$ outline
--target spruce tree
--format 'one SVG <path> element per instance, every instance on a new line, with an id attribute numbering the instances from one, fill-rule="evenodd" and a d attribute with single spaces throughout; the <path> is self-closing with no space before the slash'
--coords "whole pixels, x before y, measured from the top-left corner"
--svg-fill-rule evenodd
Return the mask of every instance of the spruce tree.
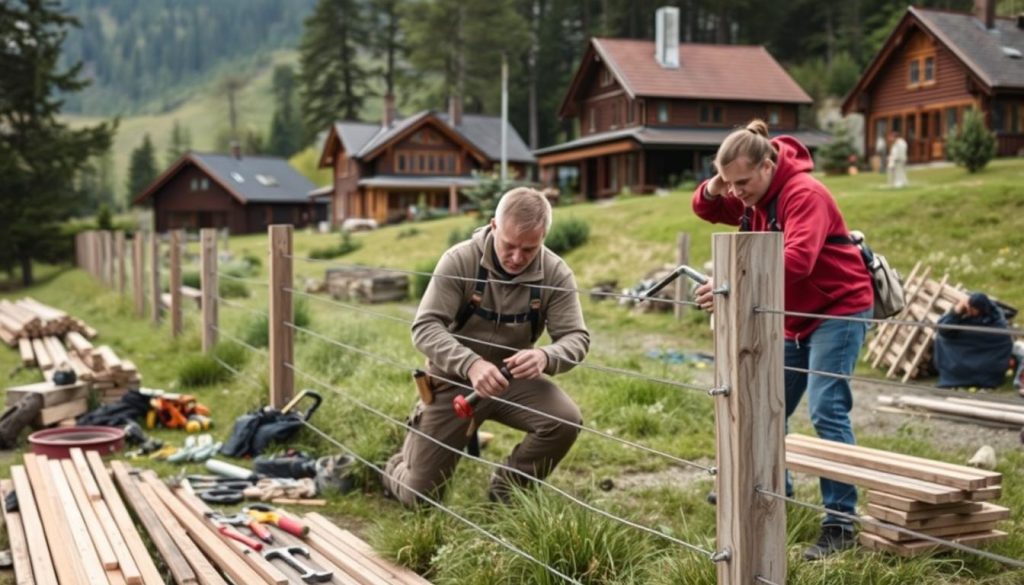
<path id="1" fill-rule="evenodd" d="M 987 164 L 997 153 L 997 142 L 993 133 L 985 126 L 984 115 L 976 109 L 972 108 L 966 111 L 962 125 L 949 134 L 946 145 L 948 158 L 954 161 L 957 165 L 965 167 L 969 173 L 974 173 L 984 168 Z"/>
<path id="2" fill-rule="evenodd" d="M 158 173 L 153 144 L 148 133 L 146 133 L 141 144 L 131 152 L 127 183 L 128 195 L 130 200 L 136 197 L 155 180 Z"/>
<path id="3" fill-rule="evenodd" d="M 166 152 L 166 166 L 170 166 L 191 149 L 191 135 L 189 129 L 181 125 L 175 118 L 170 138 L 170 143 Z"/>
<path id="4" fill-rule="evenodd" d="M 91 158 L 109 149 L 116 122 L 72 130 L 58 119 L 63 97 L 80 91 L 87 83 L 80 78 L 81 64 L 66 67 L 60 63 L 63 43 L 70 28 L 78 25 L 77 20 L 62 11 L 58 2 L 46 0 L 6 0 L 0 4 L 0 267 L 10 272 L 19 265 L 23 284 L 33 283 L 33 261 L 61 262 L 70 260 L 72 253 L 60 231 L 60 224 L 75 212 L 81 197 L 75 179 Z"/>
<path id="5" fill-rule="evenodd" d="M 296 82 L 294 71 L 290 65 L 280 65 L 275 68 L 273 76 L 273 87 L 275 102 L 275 110 L 271 123 L 269 138 L 266 145 L 268 153 L 283 157 L 289 157 L 302 148 L 303 130 L 301 120 L 295 107 L 295 86 Z"/>

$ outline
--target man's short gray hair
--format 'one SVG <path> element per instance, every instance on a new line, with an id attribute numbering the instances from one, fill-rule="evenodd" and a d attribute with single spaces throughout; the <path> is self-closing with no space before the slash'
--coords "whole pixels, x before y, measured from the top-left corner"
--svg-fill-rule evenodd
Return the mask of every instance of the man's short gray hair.
<path id="1" fill-rule="evenodd" d="M 546 235 L 550 229 L 552 221 L 552 213 L 551 206 L 547 199 L 540 191 L 526 187 L 519 187 L 510 190 L 501 196 L 495 214 L 496 223 L 504 226 L 506 221 L 523 230 L 532 230 L 539 227 L 543 228 Z"/>

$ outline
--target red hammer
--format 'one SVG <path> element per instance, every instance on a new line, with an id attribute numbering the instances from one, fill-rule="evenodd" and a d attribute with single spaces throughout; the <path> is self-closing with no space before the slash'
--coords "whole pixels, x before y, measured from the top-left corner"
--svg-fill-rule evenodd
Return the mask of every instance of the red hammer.
<path id="1" fill-rule="evenodd" d="M 482 397 L 474 391 L 467 396 L 457 395 L 453 400 L 453 408 L 458 418 L 463 419 L 468 419 L 472 417 L 474 413 L 473 407 L 479 402 Z M 506 379 L 510 381 L 514 378 L 506 366 L 502 365 L 499 370 Z"/>

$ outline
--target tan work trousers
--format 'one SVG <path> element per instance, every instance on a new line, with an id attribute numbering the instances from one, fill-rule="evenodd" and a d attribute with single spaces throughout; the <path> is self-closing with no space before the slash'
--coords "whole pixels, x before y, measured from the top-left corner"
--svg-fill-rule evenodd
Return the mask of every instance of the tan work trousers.
<path id="1" fill-rule="evenodd" d="M 457 394 L 469 394 L 467 389 L 449 386 L 434 391 L 434 403 L 428 405 L 418 402 L 409 421 L 411 427 L 455 449 L 449 450 L 414 432 L 408 432 L 401 450 L 388 461 L 384 478 L 385 487 L 403 504 L 411 507 L 417 503 L 416 491 L 435 499 L 443 497 L 446 483 L 453 474 L 461 457 L 459 453 L 467 446 L 470 421 L 457 418 L 451 402 Z M 493 400 L 483 399 L 474 408 L 473 422 L 476 429 L 484 420 L 495 420 L 527 434 L 511 453 L 503 464 L 525 473 L 531 477 L 545 479 L 567 453 L 577 438 L 578 428 L 520 408 Z M 569 396 L 547 378 L 530 380 L 513 380 L 500 398 L 578 424 L 582 421 L 579 409 Z M 507 490 L 510 484 L 526 486 L 530 479 L 508 470 L 496 469 L 491 479 L 491 490 Z"/>

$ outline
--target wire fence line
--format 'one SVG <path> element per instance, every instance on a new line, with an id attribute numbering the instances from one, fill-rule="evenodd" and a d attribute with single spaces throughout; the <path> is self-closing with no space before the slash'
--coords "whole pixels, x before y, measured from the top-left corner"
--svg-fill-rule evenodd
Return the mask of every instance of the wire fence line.
<path id="1" fill-rule="evenodd" d="M 227 299 L 219 295 L 215 295 L 218 302 L 226 306 L 239 309 L 264 318 L 268 317 L 268 313 L 265 311 L 258 310 L 238 302 Z"/>
<path id="2" fill-rule="evenodd" d="M 253 279 L 241 277 L 226 273 L 227 272 L 218 271 L 217 273 L 218 277 L 224 278 L 258 287 L 269 287 L 269 281 L 261 281 Z"/>
<path id="3" fill-rule="evenodd" d="M 935 329 L 940 331 L 944 330 L 968 332 L 1015 337 L 1024 337 L 1024 330 L 1016 328 L 1000 328 L 968 325 L 944 324 L 926 321 L 915 321 L 889 318 L 883 319 L 812 313 L 767 308 L 761 307 L 754 307 L 754 313 L 760 313 L 828 320 L 838 320 L 871 324 L 885 324 Z"/>
<path id="4" fill-rule="evenodd" d="M 713 476 L 718 472 L 715 468 L 684 459 L 660 450 L 624 439 L 602 431 L 501 398 L 497 396 L 493 396 L 488 399 L 541 416 L 572 427 L 645 452 L 662 457 L 682 465 L 699 469 Z M 310 329 L 285 321 L 286 326 L 347 350 L 352 351 L 405 371 L 411 374 L 418 370 L 399 361 L 331 338 Z M 473 387 L 462 382 L 431 374 L 431 377 L 465 390 L 474 391 Z"/>
<path id="5" fill-rule="evenodd" d="M 363 409 L 376 415 L 461 457 L 498 469 L 515 474 L 525 479 L 539 484 L 555 492 L 587 510 L 613 521 L 666 540 L 695 552 L 702 554 L 710 558 L 714 552 L 637 523 L 596 507 L 543 479 L 537 478 L 510 466 L 467 453 L 463 450 L 455 448 L 416 428 L 366 403 L 343 392 L 336 386 L 328 383 L 286 362 L 285 366 L 297 374 L 311 380 L 318 385 L 351 402 Z"/>
<path id="6" fill-rule="evenodd" d="M 230 341 L 245 347 L 256 353 L 260 354 L 265 357 L 268 355 L 266 349 L 257 347 L 249 343 L 244 340 L 225 331 L 215 324 L 210 326 L 221 336 Z"/>
<path id="7" fill-rule="evenodd" d="M 562 287 L 524 282 L 507 281 L 450 275 L 433 272 L 420 271 L 380 266 L 374 266 L 358 264 L 339 264 L 327 259 L 316 259 L 285 254 L 283 257 L 310 263 L 328 263 L 337 268 L 344 268 L 364 270 L 377 270 L 415 276 L 438 277 L 462 282 L 485 283 L 573 293 L 580 295 L 589 295 L 598 297 L 627 299 L 636 302 L 645 302 L 689 306 L 699 306 L 697 302 L 686 300 L 679 300 L 654 297 L 648 298 L 643 298 L 638 294 L 583 290 L 579 288 Z"/>
<path id="8" fill-rule="evenodd" d="M 784 371 L 788 371 L 805 374 L 816 375 L 833 378 L 870 384 L 877 384 L 918 391 L 927 391 L 934 394 L 936 390 L 942 390 L 935 386 L 930 386 L 922 384 L 913 384 L 881 378 L 873 378 L 862 376 L 849 375 L 793 366 L 784 366 Z"/>
<path id="9" fill-rule="evenodd" d="M 578 361 L 567 358 L 559 358 L 564 361 L 580 367 L 606 373 L 610 373 L 675 387 L 698 391 L 706 393 L 710 388 L 669 379 L 653 376 L 630 370 Z M 284 290 L 300 296 L 307 297 L 325 303 L 341 307 L 359 313 L 408 325 L 412 325 L 414 320 L 389 315 L 332 299 L 285 287 Z M 461 340 L 474 342 L 485 346 L 514 351 L 518 351 L 522 349 L 483 340 L 455 333 L 448 333 L 453 337 Z"/>
<path id="10" fill-rule="evenodd" d="M 923 533 L 905 527 L 874 519 L 869 519 L 864 517 L 835 510 L 819 505 L 801 501 L 757 486 L 754 490 L 762 495 L 774 498 L 799 506 L 819 512 L 843 518 L 859 524 L 879 527 L 889 529 L 937 544 L 949 547 L 959 551 L 983 557 L 1016 568 L 1024 568 L 1024 561 L 970 547 L 962 544 Z"/>

